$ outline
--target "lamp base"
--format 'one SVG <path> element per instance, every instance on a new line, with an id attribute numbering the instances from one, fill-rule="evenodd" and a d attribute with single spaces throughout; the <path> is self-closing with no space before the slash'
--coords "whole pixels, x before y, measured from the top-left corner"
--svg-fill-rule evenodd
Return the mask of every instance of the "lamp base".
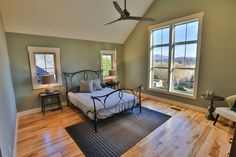
<path id="1" fill-rule="evenodd" d="M 55 89 L 52 87 L 48 87 L 50 88 L 46 88 L 45 91 L 46 93 L 51 94 L 55 92 Z"/>

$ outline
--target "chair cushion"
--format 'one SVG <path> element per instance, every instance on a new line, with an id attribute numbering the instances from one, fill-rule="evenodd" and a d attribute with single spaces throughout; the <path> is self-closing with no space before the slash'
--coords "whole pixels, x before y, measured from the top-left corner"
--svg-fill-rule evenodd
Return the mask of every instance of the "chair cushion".
<path id="1" fill-rule="evenodd" d="M 227 105 L 228 104 L 230 106 L 232 106 L 234 103 L 236 99 L 236 95 L 233 95 L 226 98 Z"/>
<path id="2" fill-rule="evenodd" d="M 235 101 L 231 108 L 232 111 L 236 112 L 236 101 Z"/>
<path id="3" fill-rule="evenodd" d="M 235 122 L 236 122 L 236 112 L 232 111 L 230 107 L 218 107 L 217 109 L 216 107 L 215 113 L 219 114 L 219 115 L 231 120 Z"/>

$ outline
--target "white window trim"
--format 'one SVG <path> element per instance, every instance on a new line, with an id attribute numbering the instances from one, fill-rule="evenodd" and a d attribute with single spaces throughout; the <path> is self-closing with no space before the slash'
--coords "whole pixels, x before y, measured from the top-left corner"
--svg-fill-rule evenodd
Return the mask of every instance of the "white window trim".
<path id="1" fill-rule="evenodd" d="M 112 55 L 113 59 L 112 57 L 113 63 L 112 62 L 113 66 L 112 64 L 113 69 L 117 70 L 117 58 L 116 53 L 117 55 L 116 50 L 117 49 L 114 50 L 100 50 L 100 64 L 101 70 L 103 70 L 102 67 L 103 69 L 102 64 L 102 56 L 105 55 Z M 110 76 L 105 76 L 102 78 L 106 79 L 110 79 Z"/>
<path id="2" fill-rule="evenodd" d="M 201 45 L 202 33 L 202 27 L 204 12 L 200 12 L 200 13 L 193 14 L 191 15 L 176 19 L 166 22 L 150 26 L 148 29 L 148 36 L 149 40 L 148 55 L 148 86 L 147 84 L 148 90 L 152 91 L 159 92 L 172 95 L 183 97 L 191 99 L 197 99 L 198 85 L 199 76 L 200 58 Z M 150 52 L 152 51 L 151 46 L 152 42 L 151 33 L 153 29 L 155 29 L 170 26 L 175 24 L 179 24 L 179 23 L 193 20 L 197 19 L 199 20 L 198 37 L 198 43 L 197 52 L 196 65 L 195 74 L 194 87 L 194 91 L 193 96 L 185 94 L 181 94 L 172 92 L 170 92 L 169 88 L 166 92 L 165 90 L 151 88 L 151 74 L 152 70 L 151 67 L 152 57 Z M 172 29 L 170 32 L 171 34 L 172 35 Z M 172 37 L 172 42 L 173 40 L 173 36 L 170 37 Z M 169 78 L 169 82 L 170 80 L 172 78 Z M 169 73 L 169 75 L 168 78 L 170 75 Z M 172 49 L 171 51 L 173 51 Z M 170 82 L 169 83 L 170 85 Z"/>
<path id="3" fill-rule="evenodd" d="M 62 74 L 61 69 L 60 52 L 60 48 L 41 47 L 32 47 L 28 46 L 27 49 L 29 53 L 29 59 L 30 63 L 31 75 L 33 89 L 43 89 L 47 87 L 47 85 L 41 85 L 36 82 L 36 76 L 35 72 L 36 70 L 36 66 L 34 54 L 39 53 L 47 53 L 49 52 L 55 54 L 56 66 L 55 66 L 57 73 L 57 83 L 54 83 L 50 85 L 54 87 L 57 86 L 62 86 Z"/>

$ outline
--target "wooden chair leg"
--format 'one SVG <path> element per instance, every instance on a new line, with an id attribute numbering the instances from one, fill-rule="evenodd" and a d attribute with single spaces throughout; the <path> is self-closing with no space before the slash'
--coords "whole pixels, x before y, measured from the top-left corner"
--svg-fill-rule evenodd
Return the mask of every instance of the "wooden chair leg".
<path id="1" fill-rule="evenodd" d="M 219 117 L 219 115 L 218 113 L 214 121 L 213 125 L 215 126 L 216 123 Z"/>

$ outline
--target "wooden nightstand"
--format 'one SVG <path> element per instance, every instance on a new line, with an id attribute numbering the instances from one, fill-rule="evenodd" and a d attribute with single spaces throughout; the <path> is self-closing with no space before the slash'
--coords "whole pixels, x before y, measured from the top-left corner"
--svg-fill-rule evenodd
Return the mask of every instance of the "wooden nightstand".
<path id="1" fill-rule="evenodd" d="M 120 81 L 108 81 L 110 82 L 106 82 L 105 85 L 108 87 L 115 89 L 119 89 L 120 87 Z"/>
<path id="2" fill-rule="evenodd" d="M 56 104 L 58 105 L 58 109 L 59 109 L 63 110 L 60 98 L 60 91 L 56 91 L 54 92 L 50 94 L 49 94 L 45 92 L 40 93 L 39 96 L 40 96 L 42 100 L 41 113 L 42 111 L 44 116 L 45 115 L 46 107 L 47 106 L 51 106 Z"/>

